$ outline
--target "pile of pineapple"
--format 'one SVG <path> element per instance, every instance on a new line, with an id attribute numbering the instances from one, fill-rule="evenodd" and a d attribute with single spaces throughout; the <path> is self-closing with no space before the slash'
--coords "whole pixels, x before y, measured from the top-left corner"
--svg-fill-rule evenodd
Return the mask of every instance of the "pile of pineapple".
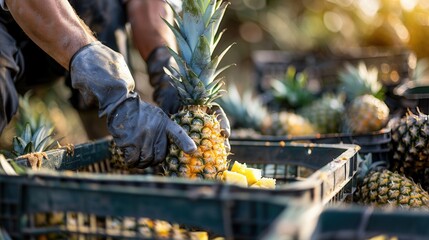
<path id="1" fill-rule="evenodd" d="M 316 93 L 308 88 L 308 78 L 305 72 L 297 73 L 293 66 L 288 67 L 284 79 L 273 79 L 272 84 L 272 89 L 263 96 L 259 95 L 253 96 L 250 89 L 246 89 L 241 97 L 233 84 L 227 94 L 218 101 L 230 117 L 234 128 L 241 129 L 252 129 L 251 133 L 276 136 L 307 136 L 319 134 L 344 133 L 360 134 L 378 131 L 385 127 L 389 119 L 389 108 L 384 100 L 384 88 L 378 77 L 378 70 L 374 67 L 369 67 L 361 61 L 357 66 L 346 63 L 344 68 L 338 74 L 339 83 L 335 90 L 328 92 Z M 237 131 L 232 133 L 245 137 L 246 131 Z"/>
<path id="2" fill-rule="evenodd" d="M 247 167 L 245 163 L 240 163 L 237 161 L 235 161 L 232 166 L 231 170 L 227 170 L 223 172 L 223 176 L 222 178 L 225 183 L 237 185 L 243 187 L 259 188 L 266 189 L 275 189 L 276 185 L 276 179 L 266 177 L 262 177 L 262 173 L 261 169 Z"/>
<path id="3" fill-rule="evenodd" d="M 392 131 L 392 156 L 387 163 L 383 163 L 378 162 L 372 163 L 370 157 L 362 162 L 359 170 L 357 191 L 355 193 L 355 200 L 359 203 L 367 205 L 373 205 L 381 207 L 399 207 L 405 209 L 416 209 L 429 210 L 429 173 L 429 116 L 419 112 L 416 114 L 410 111 L 405 116 L 394 118 L 388 123 Z"/>

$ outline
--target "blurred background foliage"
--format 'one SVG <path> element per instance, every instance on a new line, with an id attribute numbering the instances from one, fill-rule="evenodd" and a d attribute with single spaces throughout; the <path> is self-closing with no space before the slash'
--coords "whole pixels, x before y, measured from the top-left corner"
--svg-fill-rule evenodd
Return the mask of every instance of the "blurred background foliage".
<path id="1" fill-rule="evenodd" d="M 407 47 L 416 52 L 418 57 L 427 57 L 429 53 L 429 47 L 426 41 L 429 36 L 429 0 L 308 0 L 296 1 L 274 0 L 231 0 L 231 5 L 225 16 L 224 23 L 229 30 L 225 33 L 230 39 L 239 42 L 238 46 L 241 50 L 272 49 L 302 51 L 340 51 L 345 48 L 370 46 Z M 248 51 L 240 51 L 240 56 L 245 56 Z"/>
<path id="2" fill-rule="evenodd" d="M 413 51 L 418 58 L 425 58 L 429 56 L 429 45 L 427 41 L 429 37 L 429 0 L 295 0 L 234 0 L 227 11 L 223 23 L 226 29 L 220 49 L 222 49 L 232 42 L 237 43 L 227 55 L 223 64 L 236 63 L 238 67 L 228 70 L 227 81 L 238 82 L 238 88 L 242 85 L 255 84 L 251 81 L 254 77 L 252 70 L 252 53 L 258 50 L 276 50 L 317 54 L 342 53 L 351 48 L 368 47 L 407 49 Z"/>

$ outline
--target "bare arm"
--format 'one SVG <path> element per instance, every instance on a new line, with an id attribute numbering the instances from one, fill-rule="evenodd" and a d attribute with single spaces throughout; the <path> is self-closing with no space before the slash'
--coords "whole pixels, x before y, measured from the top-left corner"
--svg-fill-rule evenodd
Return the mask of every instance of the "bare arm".
<path id="1" fill-rule="evenodd" d="M 90 30 L 80 19 L 75 13 L 73 9 L 70 5 L 67 0 L 6 0 L 6 5 L 17 23 L 24 31 L 40 48 L 46 52 L 65 68 L 68 69 L 71 58 L 80 48 L 96 40 Z"/>
<path id="2" fill-rule="evenodd" d="M 156 48 L 161 46 L 166 45 L 174 49 L 176 48 L 174 35 L 161 18 L 162 17 L 168 21 L 173 23 L 173 13 L 168 4 L 160 0 L 130 0 L 127 4 L 127 11 L 132 30 L 133 40 L 136 47 L 145 61 L 148 58 L 150 53 Z"/>

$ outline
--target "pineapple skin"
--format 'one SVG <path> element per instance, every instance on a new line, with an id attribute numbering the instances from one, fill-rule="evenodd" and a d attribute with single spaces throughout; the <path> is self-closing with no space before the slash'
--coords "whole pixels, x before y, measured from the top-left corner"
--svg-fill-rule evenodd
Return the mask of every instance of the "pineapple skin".
<path id="1" fill-rule="evenodd" d="M 418 182 L 427 190 L 429 189 L 429 175 L 426 173 L 429 168 L 429 116 L 422 113 L 415 114 L 410 111 L 408 114 L 395 122 L 391 123 L 392 133 L 392 147 L 393 155 L 391 165 L 391 169 L 399 172 L 411 177 Z"/>
<path id="2" fill-rule="evenodd" d="M 169 152 L 163 166 L 166 176 L 182 177 L 194 179 L 206 179 L 221 180 L 224 171 L 228 169 L 228 154 L 225 145 L 225 138 L 221 133 L 220 125 L 216 115 L 206 113 L 208 107 L 202 106 L 189 106 L 172 116 L 172 119 L 181 126 L 194 141 L 197 146 L 197 150 L 191 154 L 185 154 L 170 138 Z"/>
<path id="3" fill-rule="evenodd" d="M 264 135 L 283 136 L 305 136 L 315 134 L 317 133 L 316 127 L 315 127 L 305 118 L 300 115 L 290 112 L 283 111 L 278 113 L 273 113 L 264 119 L 261 129 L 261 133 Z"/>
<path id="4" fill-rule="evenodd" d="M 319 133 L 325 134 L 330 133 L 337 133 L 341 131 L 341 126 L 342 122 L 341 119 L 344 112 L 344 97 L 340 95 L 338 96 L 329 94 L 325 94 L 320 100 L 314 102 L 308 106 L 300 109 L 299 113 L 310 121 L 313 125 L 317 127 L 318 134 Z"/>
<path id="5" fill-rule="evenodd" d="M 367 133 L 379 130 L 383 128 L 386 124 L 389 118 L 389 109 L 387 105 L 382 101 L 369 94 L 358 97 L 352 101 L 346 112 L 346 124 L 348 131 L 359 134 L 363 133 Z"/>
<path id="6" fill-rule="evenodd" d="M 380 171 L 370 171 L 364 178 L 362 183 L 357 188 L 357 202 L 367 205 L 372 205 L 380 207 L 400 207 L 406 209 L 414 209 L 416 208 L 429 210 L 429 194 L 419 185 L 415 183 L 401 174 L 384 169 Z"/>

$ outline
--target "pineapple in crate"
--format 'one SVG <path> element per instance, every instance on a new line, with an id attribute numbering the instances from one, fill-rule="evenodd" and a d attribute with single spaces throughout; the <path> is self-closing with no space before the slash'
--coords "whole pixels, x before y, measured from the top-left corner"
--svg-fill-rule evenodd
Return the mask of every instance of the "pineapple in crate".
<path id="1" fill-rule="evenodd" d="M 172 119 L 180 125 L 196 143 L 198 149 L 192 154 L 187 154 L 182 151 L 171 141 L 166 159 L 163 164 L 165 175 L 191 178 L 214 179 L 221 179 L 223 173 L 228 167 L 227 159 L 228 155 L 225 145 L 226 138 L 221 133 L 220 124 L 215 113 L 211 110 L 214 100 L 220 97 L 223 91 L 221 86 L 225 83 L 218 77 L 221 72 L 229 67 L 218 68 L 219 63 L 231 45 L 225 49 L 218 55 L 214 56 L 214 51 L 221 38 L 223 32 L 216 33 L 229 3 L 217 0 L 184 0 L 182 8 L 182 17 L 175 12 L 175 22 L 174 26 L 165 21 L 173 32 L 178 44 L 178 52 L 169 49 L 178 66 L 164 70 L 172 79 L 171 83 L 176 87 L 182 107 L 177 114 L 173 115 Z"/>
<path id="2" fill-rule="evenodd" d="M 411 179 L 397 172 L 393 172 L 382 166 L 383 162 L 372 162 L 370 153 L 365 159 L 360 161 L 360 168 L 357 174 L 357 178 L 358 182 L 354 200 L 358 203 L 366 205 L 371 205 L 386 208 L 398 207 L 405 209 L 420 209 L 429 210 L 429 194 L 422 188 L 420 184 L 416 183 Z"/>
<path id="3" fill-rule="evenodd" d="M 308 76 L 306 72 L 307 71 L 297 72 L 295 67 L 291 65 L 287 69 L 282 79 L 273 79 L 270 84 L 272 90 L 268 93 L 279 106 L 281 108 L 291 109 L 295 110 L 296 109 L 301 108 L 309 104 L 314 100 L 315 96 L 313 92 L 309 90 L 308 85 Z"/>
<path id="4" fill-rule="evenodd" d="M 298 113 L 309 120 L 317 129 L 317 132 L 322 134 L 333 133 L 337 133 L 341 132 L 342 128 L 342 117 L 344 113 L 345 109 L 344 105 L 345 101 L 345 94 L 324 93 L 321 98 L 317 99 L 310 104 L 298 110 Z"/>
<path id="5" fill-rule="evenodd" d="M 30 92 L 19 98 L 18 117 L 15 126 L 16 130 L 16 134 L 13 138 L 12 143 L 12 149 L 2 151 L 7 157 L 12 158 L 20 157 L 21 158 L 26 158 L 33 169 L 39 169 L 43 160 L 47 155 L 43 152 L 60 147 L 59 142 L 54 137 L 54 129 L 53 124 L 49 118 L 44 115 L 35 108 L 30 105 Z"/>
<path id="6" fill-rule="evenodd" d="M 230 84 L 227 93 L 218 100 L 218 102 L 223 108 L 231 120 L 233 129 L 231 133 L 233 137 L 243 138 L 250 137 L 257 137 L 261 135 L 284 136 L 301 136 L 310 135 L 316 133 L 315 128 L 308 120 L 299 115 L 292 112 L 285 111 L 277 112 L 270 112 L 259 96 L 253 96 L 251 90 L 245 90 L 242 95 L 239 92 L 234 84 Z"/>
<path id="7" fill-rule="evenodd" d="M 420 112 L 415 114 L 409 110 L 406 115 L 400 118 L 393 119 L 389 122 L 392 132 L 392 157 L 390 167 L 393 171 L 397 171 L 410 177 L 421 184 L 427 191 L 429 187 L 429 116 Z"/>
<path id="8" fill-rule="evenodd" d="M 346 94 L 347 100 L 346 112 L 344 122 L 344 131 L 358 134 L 367 133 L 380 130 L 387 124 L 389 117 L 389 108 L 383 100 L 384 96 L 384 91 L 382 83 L 378 80 L 378 71 L 376 67 L 368 68 L 364 62 L 360 62 L 357 67 L 350 64 L 345 64 L 345 69 L 339 73 L 340 84 L 337 92 L 343 92 Z"/>
<path id="9" fill-rule="evenodd" d="M 308 82 L 308 77 L 305 71 L 297 73 L 295 68 L 293 66 L 289 66 L 286 71 L 284 79 L 274 79 L 271 83 L 272 89 L 270 93 L 276 101 L 275 102 L 279 104 L 281 108 L 287 107 L 286 108 L 294 111 L 293 115 L 289 110 L 290 119 L 285 120 L 285 114 L 278 114 L 280 122 L 291 122 L 290 120 L 294 118 L 298 121 L 297 117 L 307 119 L 315 129 L 316 133 L 338 133 L 341 129 L 341 117 L 344 112 L 344 96 L 328 93 L 319 98 L 315 92 L 311 91 Z"/>

